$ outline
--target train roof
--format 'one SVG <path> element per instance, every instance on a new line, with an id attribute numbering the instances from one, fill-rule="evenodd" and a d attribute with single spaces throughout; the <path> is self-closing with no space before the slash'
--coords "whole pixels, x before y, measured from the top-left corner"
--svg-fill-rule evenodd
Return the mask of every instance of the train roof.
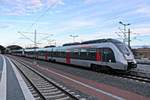
<path id="1" fill-rule="evenodd" d="M 121 42 L 115 39 L 110 39 L 112 38 L 108 39 L 102 39 L 92 40 L 81 42 L 82 43 L 77 42 L 73 43 L 68 43 L 62 45 L 64 46 L 68 46 L 77 45 L 88 44 L 101 43 L 108 42 L 117 43 L 121 43 Z"/>
<path id="2" fill-rule="evenodd" d="M 67 46 L 76 45 L 80 45 L 82 43 L 76 42 L 74 43 L 69 43 L 63 44 L 63 46 Z"/>
<path id="3" fill-rule="evenodd" d="M 115 39 L 110 39 L 112 38 L 108 39 L 100 39 L 87 41 L 79 43 L 80 42 L 70 43 L 63 44 L 63 46 L 56 47 L 42 48 L 41 48 L 36 51 L 41 50 L 48 50 L 55 49 L 59 49 L 63 47 L 66 48 L 75 47 L 79 45 L 82 46 L 83 44 L 83 47 L 85 43 L 86 44 L 88 45 L 89 44 L 102 43 L 110 42 L 115 44 L 118 43 L 123 43 Z"/>
<path id="4" fill-rule="evenodd" d="M 108 39 L 103 39 L 91 40 L 79 43 L 80 42 L 71 43 L 63 44 L 63 46 L 57 47 L 53 46 L 45 48 L 36 48 L 36 51 L 47 51 L 53 49 L 59 49 L 63 47 L 66 48 L 75 47 L 79 45 L 82 46 L 83 44 L 83 47 L 85 43 L 86 44 L 88 45 L 89 44 L 102 43 L 110 42 L 115 44 L 118 43 L 123 43 L 115 39 L 110 39 L 112 38 Z M 30 51 L 34 51 L 33 47 L 32 49 L 24 49 L 25 51 L 29 52 Z M 23 50 L 23 49 L 19 49 L 21 50 L 17 50 L 19 51 Z"/>
<path id="5" fill-rule="evenodd" d="M 46 48 L 57 47 L 55 45 L 52 45 L 48 46 L 43 47 Z"/>
<path id="6" fill-rule="evenodd" d="M 80 44 L 87 44 L 100 43 L 108 42 L 117 43 L 121 43 L 121 42 L 115 39 L 98 39 L 96 40 L 92 40 L 83 42 Z"/>

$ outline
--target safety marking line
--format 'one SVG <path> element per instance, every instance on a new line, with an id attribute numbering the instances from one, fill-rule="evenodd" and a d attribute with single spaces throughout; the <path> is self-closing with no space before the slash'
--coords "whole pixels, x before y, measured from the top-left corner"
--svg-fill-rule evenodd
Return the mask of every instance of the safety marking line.
<path id="1" fill-rule="evenodd" d="M 16 67 L 8 57 L 6 57 L 10 63 L 12 67 L 18 81 L 22 91 L 25 98 L 25 100 L 35 100 L 35 99 L 30 91 L 27 86 L 25 82 L 18 71 Z"/>
<path id="2" fill-rule="evenodd" d="M 6 65 L 6 60 L 3 55 L 0 55 L 3 59 L 3 68 L 1 80 L 0 85 L 0 100 L 6 100 L 6 98 L 7 92 L 6 94 L 7 90 L 7 85 L 6 87 L 7 83 L 6 85 L 7 81 L 7 78 L 6 80 L 7 76 L 7 75 L 6 71 L 7 73 Z"/>

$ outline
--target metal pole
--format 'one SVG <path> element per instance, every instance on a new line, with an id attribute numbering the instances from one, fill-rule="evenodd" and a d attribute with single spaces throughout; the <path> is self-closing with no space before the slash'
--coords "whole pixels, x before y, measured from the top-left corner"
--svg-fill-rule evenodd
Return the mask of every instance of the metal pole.
<path id="1" fill-rule="evenodd" d="M 36 31 L 35 29 L 34 36 L 34 45 L 36 48 Z"/>
<path id="2" fill-rule="evenodd" d="M 34 51 L 36 55 L 36 31 L 35 29 L 34 36 Z"/>
<path id="3" fill-rule="evenodd" d="M 131 32 L 129 28 L 128 31 L 128 45 L 130 48 L 130 42 L 131 42 L 130 38 L 130 34 Z"/>
<path id="4" fill-rule="evenodd" d="M 124 42 L 125 44 L 127 39 L 126 32 L 126 26 L 127 25 L 123 24 L 124 28 Z"/>
<path id="5" fill-rule="evenodd" d="M 126 26 L 129 26 L 131 24 L 127 23 L 129 24 L 125 24 L 121 21 L 118 23 L 124 26 L 124 30 L 123 35 L 124 33 L 124 39 L 123 40 L 125 44 L 127 41 L 127 35 L 125 34 L 127 34 L 126 30 Z M 129 46 L 129 43 L 128 44 Z"/>

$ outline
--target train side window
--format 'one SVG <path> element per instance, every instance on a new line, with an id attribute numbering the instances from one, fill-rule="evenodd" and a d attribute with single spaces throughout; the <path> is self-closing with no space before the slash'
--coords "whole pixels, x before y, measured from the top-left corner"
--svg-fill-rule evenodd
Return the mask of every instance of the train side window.
<path id="1" fill-rule="evenodd" d="M 70 50 L 70 57 L 73 58 L 74 58 L 74 54 L 72 53 L 74 53 L 74 49 L 70 49 L 69 52 Z"/>
<path id="2" fill-rule="evenodd" d="M 89 50 L 88 48 L 87 57 L 88 55 L 88 60 L 96 60 L 96 48 L 90 48 Z"/>
<path id="3" fill-rule="evenodd" d="M 78 57 L 80 57 L 81 53 L 81 49 L 78 49 Z"/>
<path id="4" fill-rule="evenodd" d="M 40 55 L 43 56 L 44 56 L 45 52 L 43 51 L 39 51 Z"/>
<path id="5" fill-rule="evenodd" d="M 48 51 L 48 56 L 53 56 L 53 55 L 52 51 Z"/>
<path id="6" fill-rule="evenodd" d="M 88 49 L 82 48 L 81 47 L 80 55 L 80 59 L 86 59 L 84 60 L 88 59 L 87 50 Z"/>
<path id="7" fill-rule="evenodd" d="M 61 49 L 57 49 L 57 57 L 61 57 Z"/>
<path id="8" fill-rule="evenodd" d="M 57 55 L 56 51 L 53 52 L 55 58 Z"/>
<path id="9" fill-rule="evenodd" d="M 60 48 L 58 51 L 58 56 L 61 57 L 62 57 L 62 50 Z"/>
<path id="10" fill-rule="evenodd" d="M 104 62 L 115 62 L 115 57 L 113 51 L 109 48 L 104 48 L 103 51 L 103 57 L 102 57 Z"/>
<path id="11" fill-rule="evenodd" d="M 79 59 L 79 49 L 77 48 L 73 49 L 71 49 L 70 52 L 70 57 L 74 59 Z"/>
<path id="12" fill-rule="evenodd" d="M 79 56 L 79 52 L 78 54 L 79 50 L 80 49 L 74 49 L 74 53 L 73 54 L 75 59 L 76 57 L 76 60 Z"/>
<path id="13" fill-rule="evenodd" d="M 66 53 L 64 49 L 62 49 L 61 53 L 61 57 L 64 58 L 66 57 Z"/>
<path id="14" fill-rule="evenodd" d="M 57 57 L 60 57 L 60 53 L 61 52 L 57 51 Z"/>

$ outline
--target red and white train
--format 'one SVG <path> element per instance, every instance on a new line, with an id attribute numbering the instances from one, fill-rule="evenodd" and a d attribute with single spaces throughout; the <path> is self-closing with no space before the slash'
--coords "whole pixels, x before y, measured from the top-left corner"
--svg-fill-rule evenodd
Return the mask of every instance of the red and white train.
<path id="1" fill-rule="evenodd" d="M 132 52 L 128 46 L 121 42 L 117 40 L 113 39 L 100 39 L 96 40 L 87 41 L 80 43 L 76 43 L 66 44 L 62 46 L 58 47 L 40 48 L 36 49 L 36 51 L 35 53 L 35 49 L 23 49 L 11 51 L 13 55 L 17 55 L 24 56 L 32 58 L 36 57 L 37 59 L 41 59 L 51 61 L 59 62 L 69 64 L 82 66 L 86 67 L 90 67 L 94 69 L 108 69 L 121 70 L 126 71 L 136 67 L 136 65 L 137 65 L 133 55 Z"/>

